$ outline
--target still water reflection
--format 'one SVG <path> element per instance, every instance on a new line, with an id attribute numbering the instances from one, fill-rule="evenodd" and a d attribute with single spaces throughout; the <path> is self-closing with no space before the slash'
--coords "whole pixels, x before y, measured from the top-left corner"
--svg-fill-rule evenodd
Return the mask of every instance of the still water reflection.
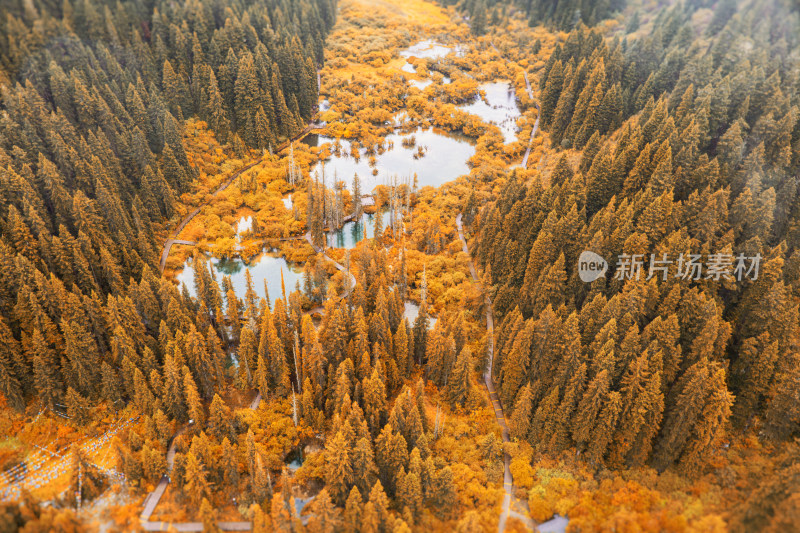
<path id="1" fill-rule="evenodd" d="M 355 247 L 357 243 L 364 239 L 369 239 L 374 237 L 374 231 L 375 215 L 371 214 L 364 214 L 359 222 L 351 221 L 344 224 L 341 230 L 328 232 L 327 237 L 327 243 L 329 247 L 338 248 L 351 249 Z M 387 210 L 381 214 L 382 220 L 382 227 L 385 228 L 389 225 L 390 214 Z"/>
<path id="2" fill-rule="evenodd" d="M 508 82 L 494 82 L 481 85 L 480 89 L 485 92 L 485 100 L 479 96 L 471 103 L 461 107 L 464 111 L 478 116 L 485 122 L 498 126 L 503 134 L 505 143 L 513 142 L 516 138 L 518 130 L 516 123 L 521 113 L 516 101 L 516 97 L 513 89 Z"/>
<path id="3" fill-rule="evenodd" d="M 475 146 L 468 137 L 433 129 L 420 129 L 408 134 L 393 133 L 386 136 L 384 153 L 375 155 L 374 167 L 370 165 L 370 160 L 366 153 L 366 149 L 362 148 L 358 159 L 351 156 L 351 142 L 342 138 L 339 156 L 333 154 L 325 163 L 325 172 L 328 183 L 332 183 L 334 175 L 351 186 L 354 173 L 359 175 L 362 191 L 369 193 L 376 185 L 386 183 L 388 176 L 411 177 L 416 173 L 419 187 L 428 186 L 439 186 L 458 177 L 469 173 L 468 159 L 475 155 Z M 323 136 L 307 136 L 306 142 L 313 145 L 321 145 L 335 142 L 334 138 Z M 311 174 L 317 172 L 321 174 L 323 166 L 319 163 L 311 168 Z M 413 138 L 415 144 L 403 147 L 403 141 L 409 142 Z M 423 151 L 423 157 L 418 156 L 420 146 Z"/>
<path id="4" fill-rule="evenodd" d="M 288 262 L 283 258 L 266 253 L 262 253 L 247 262 L 241 259 L 232 259 L 211 257 L 208 261 L 209 268 L 215 270 L 217 281 L 221 284 L 223 275 L 230 276 L 236 294 L 239 298 L 243 298 L 247 290 L 245 273 L 249 269 L 253 282 L 254 288 L 259 297 L 265 297 L 265 282 L 269 293 L 271 306 L 275 299 L 281 297 L 281 273 L 282 271 L 287 295 L 294 290 L 297 282 L 302 283 L 302 270 L 296 265 Z M 192 296 L 196 296 L 194 284 L 194 270 L 193 259 L 189 258 L 184 264 L 183 269 L 175 275 L 179 284 L 184 283 Z"/>
<path id="5" fill-rule="evenodd" d="M 451 52 L 455 50 L 458 55 L 462 53 L 463 47 L 459 45 L 453 47 L 449 47 L 429 39 L 421 41 L 401 51 L 400 56 L 405 58 L 414 57 L 421 59 L 437 59 L 445 57 Z"/>

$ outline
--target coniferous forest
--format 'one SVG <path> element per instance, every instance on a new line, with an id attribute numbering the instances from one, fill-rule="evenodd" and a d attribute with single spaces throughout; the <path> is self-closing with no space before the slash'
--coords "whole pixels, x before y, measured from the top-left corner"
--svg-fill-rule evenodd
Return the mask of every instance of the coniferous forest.
<path id="1" fill-rule="evenodd" d="M 800 7 L 790 0 L 440 0 L 58 0 L 8 0 L 0 4 L 0 531 L 283 531 L 288 532 L 523 531 L 784 532 L 798 529 L 800 509 Z"/>

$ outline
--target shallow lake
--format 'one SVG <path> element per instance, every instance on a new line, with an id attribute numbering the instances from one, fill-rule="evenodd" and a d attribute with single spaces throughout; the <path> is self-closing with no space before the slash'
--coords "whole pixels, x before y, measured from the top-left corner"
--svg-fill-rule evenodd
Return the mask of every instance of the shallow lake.
<path id="1" fill-rule="evenodd" d="M 269 292 L 271 307 L 276 298 L 282 298 L 281 287 L 281 272 L 282 270 L 287 295 L 293 291 L 297 282 L 302 283 L 302 269 L 296 265 L 288 262 L 282 257 L 273 256 L 267 253 L 262 253 L 246 263 L 241 259 L 221 259 L 214 257 L 209 258 L 208 262 L 209 268 L 214 268 L 217 281 L 221 284 L 223 275 L 230 275 L 236 296 L 243 299 L 247 289 L 246 284 L 245 270 L 249 270 L 252 277 L 254 289 L 259 297 L 265 297 L 265 282 Z M 196 296 L 194 284 L 194 267 L 192 258 L 188 258 L 184 265 L 183 269 L 175 275 L 179 284 L 185 284 L 190 294 Z"/>
<path id="2" fill-rule="evenodd" d="M 432 40 L 428 39 L 415 44 L 399 52 L 400 56 L 407 59 L 413 57 L 420 59 L 426 59 L 435 60 L 446 57 L 449 53 L 454 52 L 458 55 L 463 54 L 463 46 L 459 45 L 451 46 L 447 46 Z M 409 63 L 405 63 L 401 69 L 403 71 L 412 74 L 416 72 L 416 68 Z"/>
<path id="3" fill-rule="evenodd" d="M 364 214 L 359 222 L 351 221 L 344 224 L 341 230 L 329 232 L 327 234 L 327 243 L 328 247 L 350 249 L 354 248 L 360 240 L 374 238 L 374 232 L 375 214 Z M 388 226 L 390 218 L 390 212 L 384 211 L 381 216 L 384 230 Z"/>
<path id="4" fill-rule="evenodd" d="M 241 241 L 242 236 L 244 233 L 252 230 L 253 220 L 253 216 L 242 216 L 236 224 L 235 231 L 235 238 L 238 245 Z"/>
<path id="5" fill-rule="evenodd" d="M 508 82 L 494 82 L 481 85 L 480 89 L 485 92 L 485 100 L 478 95 L 474 102 L 460 107 L 467 112 L 478 116 L 485 122 L 498 126 L 503 134 L 505 143 L 515 142 L 518 130 L 516 121 L 522 115 L 517 104 L 514 90 Z"/>
<path id="6" fill-rule="evenodd" d="M 357 160 L 351 156 L 351 142 L 342 138 L 340 156 L 333 154 L 324 162 L 326 179 L 328 184 L 332 183 L 334 175 L 351 187 L 354 174 L 358 174 L 361 181 L 361 189 L 366 193 L 372 191 L 376 185 L 387 183 L 388 176 L 409 177 L 413 182 L 413 175 L 417 173 L 418 187 L 429 186 L 437 187 L 458 177 L 469 173 L 467 162 L 475 153 L 475 146 L 468 137 L 433 129 L 424 130 L 418 129 L 415 133 L 405 134 L 393 133 L 386 136 L 384 153 L 375 155 L 376 163 L 374 167 L 370 166 L 364 147 L 360 150 L 361 157 Z M 323 136 L 308 136 L 306 142 L 322 144 L 335 142 L 334 138 Z M 402 141 L 412 137 L 416 140 L 414 146 L 407 148 L 402 145 Z M 310 169 L 311 174 L 317 172 L 321 174 L 322 166 L 318 163 Z M 419 146 L 424 148 L 424 157 L 415 158 Z M 373 175 L 373 169 L 377 169 L 377 174 Z"/>
<path id="7" fill-rule="evenodd" d="M 419 42 L 401 51 L 400 56 L 405 58 L 414 57 L 421 59 L 438 59 L 447 56 L 450 52 L 454 51 L 458 54 L 462 53 L 463 48 L 460 44 L 453 47 L 446 46 L 433 40 L 428 39 Z"/>
<path id="8" fill-rule="evenodd" d="M 409 80 L 409 84 L 414 87 L 422 91 L 433 83 L 433 81 L 429 79 L 425 79 L 427 80 Z"/>

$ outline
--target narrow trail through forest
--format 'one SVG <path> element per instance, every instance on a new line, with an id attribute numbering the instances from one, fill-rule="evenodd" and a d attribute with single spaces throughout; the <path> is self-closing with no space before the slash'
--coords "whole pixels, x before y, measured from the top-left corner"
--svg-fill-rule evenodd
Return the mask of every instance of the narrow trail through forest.
<path id="1" fill-rule="evenodd" d="M 204 531 L 203 522 L 179 522 L 149 521 L 151 517 L 167 488 L 170 482 L 169 472 L 173 469 L 176 452 L 175 446 L 177 437 L 183 434 L 193 423 L 189 423 L 178 429 L 170 439 L 170 444 L 166 456 L 166 460 L 168 468 L 168 473 L 163 475 L 155 489 L 147 495 L 144 501 L 144 507 L 140 515 L 141 528 L 145 531 L 166 531 L 195 532 Z M 218 528 L 223 531 L 251 531 L 252 523 L 248 521 L 222 521 L 217 523 Z M 258 391 L 249 408 L 255 411 L 259 406 L 263 395 Z"/>
<path id="2" fill-rule="evenodd" d="M 484 382 L 490 397 L 497 421 L 501 428 L 503 442 L 510 442 L 509 431 L 501 402 L 495 389 L 492 377 L 494 350 L 494 325 L 492 309 L 492 301 L 488 293 L 484 291 L 486 311 L 488 364 L 484 376 Z M 529 509 L 527 501 L 517 499 L 514 495 L 513 477 L 510 471 L 510 456 L 505 452 L 504 457 L 504 487 L 505 495 L 503 501 L 501 514 L 498 525 L 498 533 L 504 533 L 508 518 L 513 517 L 517 519 L 530 529 L 534 530 L 536 525 L 529 515 Z M 463 251 L 469 258 L 470 271 L 474 281 L 481 285 L 463 233 L 462 214 L 456 216 L 456 224 Z M 527 168 L 534 138 L 539 129 L 540 105 L 536 102 L 537 115 L 521 165 L 523 169 Z M 535 100 L 527 71 L 523 69 L 526 91 L 530 100 Z M 492 41 L 490 46 L 508 63 L 512 63 L 505 58 Z"/>
<path id="3" fill-rule="evenodd" d="M 144 531 L 165 531 L 194 532 L 203 531 L 203 522 L 188 522 L 174 523 L 159 521 L 149 521 L 152 515 L 166 490 L 170 480 L 169 474 L 164 474 L 158 484 L 152 492 L 148 494 L 144 501 L 144 506 L 140 516 L 141 526 Z M 326 254 L 323 249 L 315 245 L 309 232 L 303 236 L 317 253 L 322 253 L 324 258 L 333 264 L 340 271 L 349 275 L 350 282 L 341 298 L 346 299 L 355 287 L 356 277 L 342 265 Z M 186 424 L 176 431 L 172 438 L 166 457 L 169 473 L 172 469 L 176 452 L 175 447 L 176 438 L 186 431 L 192 424 Z M 217 522 L 218 528 L 223 531 L 249 531 L 252 527 L 252 523 L 248 521 L 223 522 Z M 261 392 L 257 392 L 256 396 L 250 405 L 250 409 L 255 410 L 259 407 L 262 397 Z"/>
<path id="4" fill-rule="evenodd" d="M 486 310 L 487 336 L 487 349 L 488 361 L 487 368 L 483 376 L 486 387 L 495 413 L 496 419 L 501 428 L 503 443 L 510 441 L 509 432 L 502 405 L 495 389 L 492 378 L 494 350 L 494 325 L 491 296 L 484 290 L 484 299 Z M 504 474 L 503 485 L 505 494 L 503 500 L 502 509 L 498 525 L 498 533 L 503 533 L 509 516 L 515 517 L 533 531 L 535 524 L 527 515 L 529 511 L 527 502 L 523 500 L 518 500 L 514 495 L 513 477 L 510 471 L 510 454 L 504 453 Z M 468 255 L 470 271 L 474 282 L 481 285 L 463 233 L 462 216 L 460 212 L 456 218 L 456 225 L 463 252 Z M 512 508 L 514 506 L 523 511 Z"/>
<path id="5" fill-rule="evenodd" d="M 522 168 L 527 169 L 528 162 L 531 151 L 534 138 L 538 130 L 541 111 L 538 101 L 534 104 L 537 110 L 537 116 L 529 140 L 527 148 L 522 161 Z M 528 76 L 527 71 L 523 71 L 527 93 L 530 99 L 533 100 L 534 98 L 530 82 Z"/>
<path id="6" fill-rule="evenodd" d="M 242 174 L 259 164 L 263 163 L 265 159 L 262 157 L 242 167 L 235 172 L 213 192 L 211 196 L 199 206 L 185 216 L 177 227 L 170 234 L 165 243 L 163 248 L 159 265 L 160 272 L 163 274 L 171 249 L 174 244 L 188 245 L 192 246 L 197 244 L 197 242 L 178 239 L 178 237 L 184 228 L 201 212 L 202 208 L 210 204 L 216 197 L 236 180 Z M 287 148 L 291 143 L 299 141 L 314 131 L 321 129 L 318 124 L 312 122 L 298 134 L 279 145 L 275 152 L 276 154 Z"/>

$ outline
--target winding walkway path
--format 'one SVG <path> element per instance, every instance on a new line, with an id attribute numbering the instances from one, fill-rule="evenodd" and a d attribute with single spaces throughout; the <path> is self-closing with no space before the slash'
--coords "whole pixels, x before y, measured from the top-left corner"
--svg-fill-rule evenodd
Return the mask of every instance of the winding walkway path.
<path id="1" fill-rule="evenodd" d="M 175 523 L 160 521 L 150 521 L 151 516 L 155 510 L 170 481 L 169 474 L 164 474 L 155 489 L 147 495 L 144 501 L 144 507 L 140 515 L 141 528 L 145 531 L 166 531 L 195 532 L 204 531 L 203 522 L 183 522 Z M 171 438 L 170 443 L 166 456 L 166 460 L 169 472 L 173 469 L 176 452 L 176 439 L 186 431 L 192 424 L 190 423 L 179 428 Z M 252 523 L 248 521 L 223 521 L 216 524 L 221 531 L 251 531 Z M 258 391 L 256 396 L 250 405 L 250 409 L 255 410 L 259 407 L 262 397 Z"/>
<path id="2" fill-rule="evenodd" d="M 494 386 L 492 377 L 494 350 L 494 328 L 492 306 L 492 301 L 488 292 L 484 291 L 484 299 L 486 310 L 488 364 L 483 376 L 485 385 L 492 403 L 497 421 L 501 428 L 503 443 L 510 441 L 508 426 L 504 414 L 502 405 Z M 519 519 L 530 529 L 534 529 L 535 523 L 526 515 L 529 511 L 527 501 L 515 499 L 514 492 L 513 478 L 510 469 L 510 454 L 504 453 L 504 474 L 503 485 L 505 494 L 502 505 L 502 509 L 498 525 L 498 532 L 503 533 L 509 516 Z M 456 218 L 456 225 L 463 252 L 469 257 L 469 267 L 474 282 L 481 285 L 463 233 L 462 216 L 460 212 Z M 519 510 L 512 508 L 516 506 Z"/>
<path id="3" fill-rule="evenodd" d="M 538 101 L 535 105 L 537 112 L 537 117 L 534 124 L 529 141 L 522 163 L 522 168 L 527 168 L 530 153 L 532 149 L 532 143 L 539 127 L 540 107 Z M 526 85 L 526 89 L 529 99 L 534 100 L 533 92 L 528 77 L 527 71 L 523 70 L 524 77 Z"/>
<path id="4" fill-rule="evenodd" d="M 166 531 L 170 524 L 163 522 L 150 522 L 149 520 L 165 491 L 170 481 L 169 474 L 164 474 L 154 490 L 145 498 L 145 504 L 140 517 L 142 528 L 147 531 Z M 175 446 L 177 437 L 184 433 L 188 427 L 187 424 L 176 431 L 176 433 L 171 437 L 166 459 L 169 473 L 172 469 L 174 464 L 174 458 L 176 453 Z"/>
<path id="5" fill-rule="evenodd" d="M 265 158 L 262 157 L 240 168 L 236 171 L 213 192 L 211 196 L 199 206 L 185 216 L 177 227 L 170 234 L 166 240 L 162 252 L 159 267 L 161 274 L 164 271 L 172 246 L 176 244 L 191 245 L 196 245 L 196 242 L 177 239 L 179 235 L 188 224 L 196 216 L 201 212 L 202 208 L 210 204 L 216 197 L 236 180 L 242 174 L 257 165 L 264 162 Z M 318 124 L 312 122 L 303 130 L 292 138 L 284 142 L 277 148 L 276 153 L 280 152 L 286 148 L 292 143 L 302 139 L 314 131 L 321 129 Z"/>

